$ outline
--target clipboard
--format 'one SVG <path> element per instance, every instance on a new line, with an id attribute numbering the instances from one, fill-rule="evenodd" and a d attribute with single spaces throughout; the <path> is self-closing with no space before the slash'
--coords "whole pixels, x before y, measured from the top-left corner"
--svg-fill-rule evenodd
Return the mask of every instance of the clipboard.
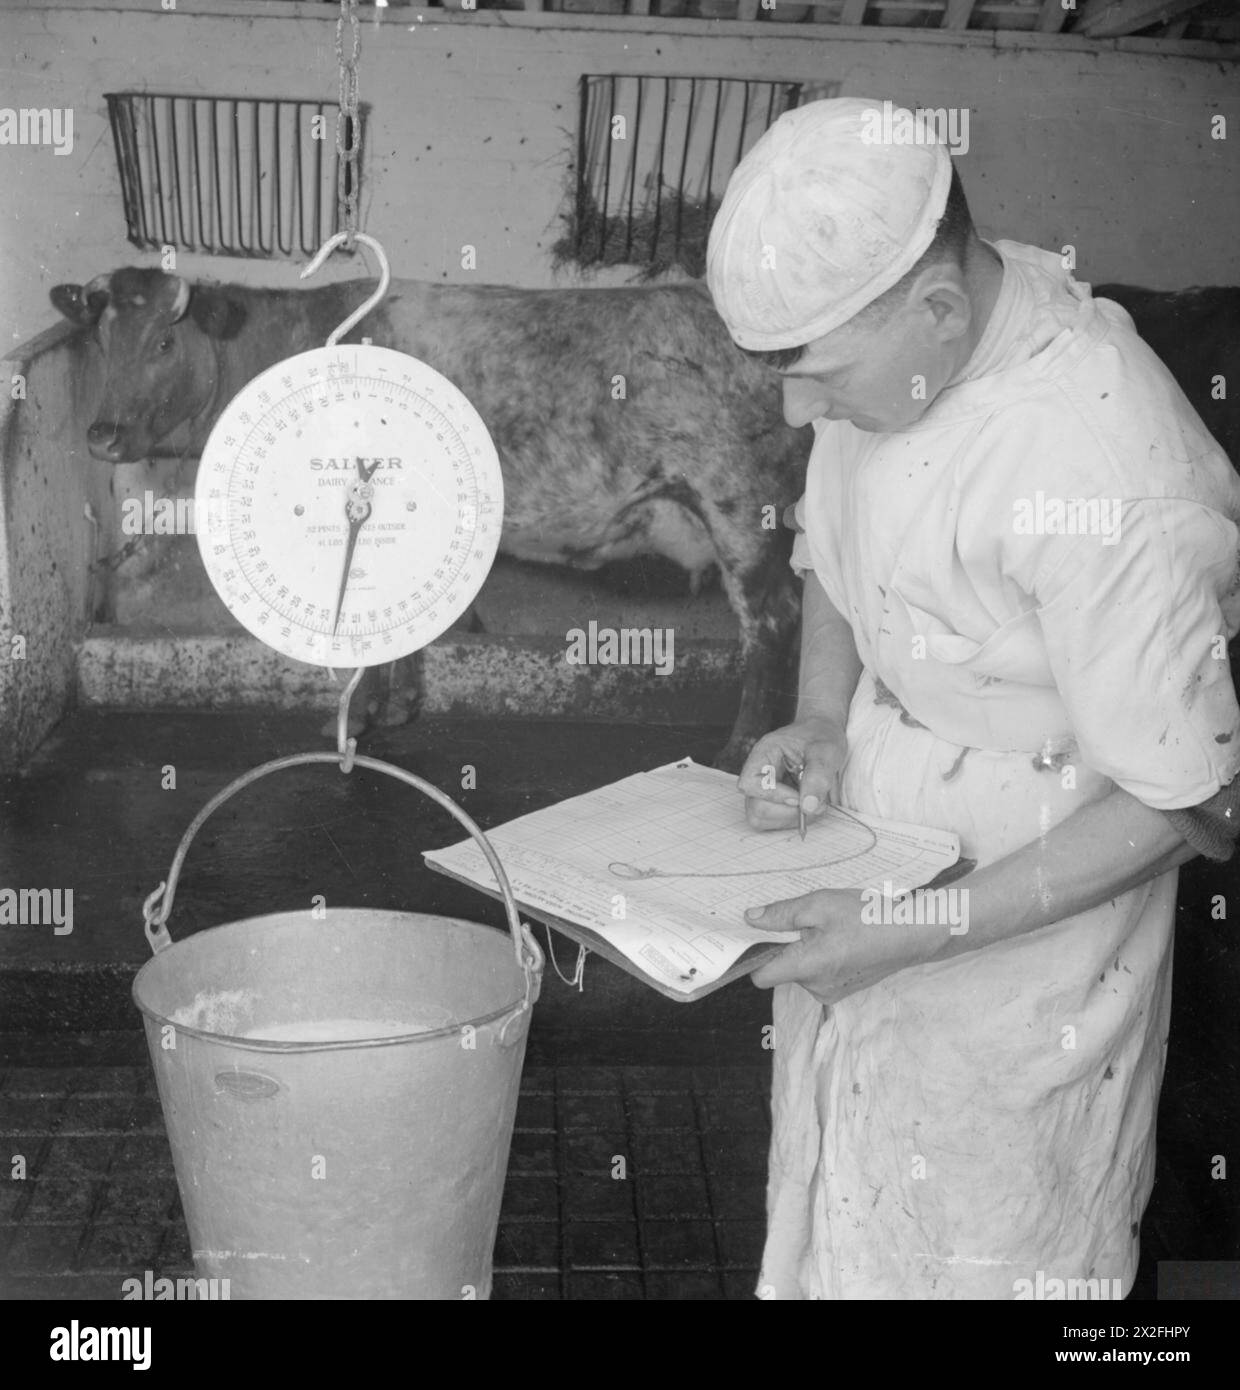
<path id="1" fill-rule="evenodd" d="M 519 894 L 514 894 L 522 914 L 565 936 L 588 951 L 593 952 L 667 998 L 679 1003 L 694 1002 L 755 971 L 782 951 L 785 945 L 770 943 L 754 943 L 718 978 L 684 993 L 664 984 L 643 971 L 603 937 L 588 927 L 569 921 L 523 902 Z M 971 872 L 977 867 L 975 859 L 961 858 L 919 888 L 941 888 Z M 433 870 L 484 893 L 497 902 L 504 901 L 498 888 L 486 888 L 467 877 L 428 860 Z"/>
<path id="2" fill-rule="evenodd" d="M 754 970 L 797 938 L 795 933 L 773 932 L 743 921 L 746 909 L 827 888 L 845 888 L 896 881 L 907 890 L 960 863 L 960 840 L 948 831 L 887 821 L 833 805 L 812 826 L 808 843 L 793 831 L 768 834 L 745 823 L 733 778 L 685 759 L 637 773 L 490 828 L 486 838 L 504 866 L 515 899 L 523 913 L 616 964 L 667 997 L 689 1002 Z M 426 863 L 496 898 L 499 887 L 477 844 L 468 840 L 422 853 Z"/>

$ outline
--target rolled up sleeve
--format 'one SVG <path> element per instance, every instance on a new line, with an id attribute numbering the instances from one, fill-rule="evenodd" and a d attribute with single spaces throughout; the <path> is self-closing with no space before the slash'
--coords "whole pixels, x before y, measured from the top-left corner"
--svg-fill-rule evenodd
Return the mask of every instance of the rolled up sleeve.
<path id="1" fill-rule="evenodd" d="M 1231 859 L 1240 833 L 1240 776 L 1199 806 L 1169 810 L 1162 812 L 1189 845 L 1207 858 L 1221 862 Z"/>
<path id="2" fill-rule="evenodd" d="M 1195 501 L 1160 498 L 1125 502 L 1112 543 L 1097 535 L 1048 537 L 1034 590 L 1048 661 L 1085 762 L 1154 810 L 1177 811 L 1210 803 L 1240 772 L 1240 716 L 1228 659 L 1229 628 L 1221 601 L 1236 589 L 1237 529 L 1226 517 Z M 1202 842 L 1181 831 L 1201 852 L 1227 857 L 1208 816 L 1179 818 Z M 1218 821 L 1235 819 L 1220 802 Z"/>

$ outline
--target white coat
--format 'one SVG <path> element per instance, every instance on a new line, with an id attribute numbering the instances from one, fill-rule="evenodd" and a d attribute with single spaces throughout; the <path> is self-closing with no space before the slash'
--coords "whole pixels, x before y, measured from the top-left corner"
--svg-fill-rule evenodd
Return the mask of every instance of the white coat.
<path id="1" fill-rule="evenodd" d="M 882 436 L 819 420 L 792 562 L 812 569 L 852 628 L 864 671 L 850 708 L 842 801 L 867 813 L 957 831 L 965 854 L 986 865 L 1025 845 L 1117 785 L 1155 809 L 1198 805 L 1240 771 L 1240 723 L 1225 646 L 1240 625 L 1237 561 L 1240 482 L 1164 367 L 1137 337 L 1125 312 L 1072 281 L 1052 254 L 1001 241 L 1005 279 L 985 334 L 964 374 L 912 428 Z M 769 1298 L 1014 1298 L 1035 1278 L 1097 1280 L 1100 1296 L 1128 1290 L 1137 1264 L 1139 1223 L 1153 1182 L 1155 1117 L 1167 1041 L 1176 874 L 1171 872 L 1075 918 L 948 960 L 904 970 L 825 1009 L 798 985 L 777 987 L 768 1236 L 758 1293 Z"/>

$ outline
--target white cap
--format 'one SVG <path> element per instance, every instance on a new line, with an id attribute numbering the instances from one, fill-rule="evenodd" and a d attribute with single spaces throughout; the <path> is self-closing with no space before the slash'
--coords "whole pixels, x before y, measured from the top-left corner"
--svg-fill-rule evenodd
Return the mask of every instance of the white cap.
<path id="1" fill-rule="evenodd" d="M 829 334 L 894 285 L 928 249 L 946 204 L 951 178 L 951 156 L 922 118 L 891 104 L 856 97 L 816 101 L 783 114 L 763 135 L 734 171 L 709 236 L 706 278 L 717 309 L 735 342 L 746 349 L 768 350 L 798 346 Z"/>

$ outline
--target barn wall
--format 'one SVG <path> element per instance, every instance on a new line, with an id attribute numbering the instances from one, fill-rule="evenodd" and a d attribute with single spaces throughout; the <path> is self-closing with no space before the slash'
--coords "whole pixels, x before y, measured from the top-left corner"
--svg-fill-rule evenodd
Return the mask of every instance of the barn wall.
<path id="1" fill-rule="evenodd" d="M 504 12 L 459 13 L 396 8 L 368 11 L 363 27 L 362 96 L 371 109 L 363 224 L 384 241 L 399 275 L 546 285 L 574 144 L 577 77 L 584 72 L 698 74 L 803 80 L 924 105 L 969 106 L 972 146 L 960 165 L 984 233 L 1077 248 L 1081 278 L 1130 280 L 1159 288 L 1240 281 L 1240 187 L 1234 153 L 1240 133 L 1237 64 L 1147 53 L 1138 41 L 1100 47 L 1062 38 L 1015 34 L 889 36 L 892 31 Z M 127 244 L 103 92 L 118 90 L 335 98 L 334 7 L 322 4 L 181 0 L 173 12 L 150 0 L 129 7 L 86 0 L 36 0 L 0 13 L 0 48 L 6 55 L 5 106 L 71 106 L 75 145 L 66 157 L 45 148 L 0 147 L 6 197 L 0 225 L 0 343 L 19 343 L 49 323 L 48 287 L 127 262 L 154 262 Z M 294 283 L 292 265 L 182 257 L 182 270 L 263 283 Z M 1229 115 L 1233 139 L 1211 140 L 1210 117 Z M 477 246 L 477 272 L 459 266 L 463 243 Z M 356 273 L 339 257 L 331 274 Z"/>
<path id="2" fill-rule="evenodd" d="M 107 475 L 85 466 L 79 432 L 83 388 L 90 389 L 95 369 L 90 345 L 58 326 L 31 343 L 25 352 L 0 360 L 0 380 L 15 383 L 21 399 L 13 399 L 13 387 L 0 394 L 5 408 L 0 415 L 0 773 L 16 767 L 36 747 L 74 699 L 77 650 L 96 596 L 90 567 L 98 548 L 95 530 L 86 513 L 100 520 L 112 512 Z"/>

